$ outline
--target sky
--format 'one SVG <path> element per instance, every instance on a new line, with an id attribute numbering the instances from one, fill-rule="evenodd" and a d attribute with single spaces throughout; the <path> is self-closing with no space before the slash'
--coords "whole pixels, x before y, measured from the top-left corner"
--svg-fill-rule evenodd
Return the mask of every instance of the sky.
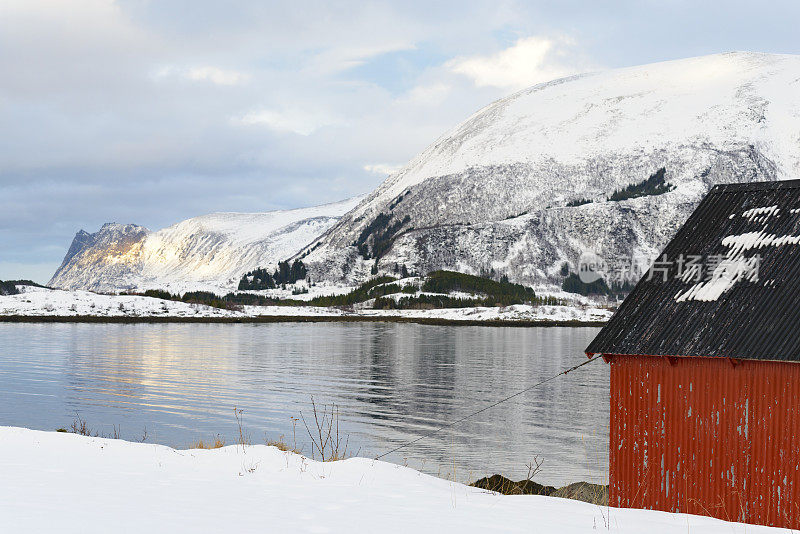
<path id="1" fill-rule="evenodd" d="M 254 212 L 317 205 L 368 192 L 437 138 L 488 103 L 533 84 L 572 74 L 736 50 L 800 54 L 795 22 L 800 19 L 800 2 L 595 1 L 525 2 L 510 1 L 280 2 L 237 0 L 0 0 L 0 279 L 26 278 L 47 283 L 79 228 L 94 232 L 105 222 L 134 223 L 156 230 L 193 216 L 219 211 Z"/>

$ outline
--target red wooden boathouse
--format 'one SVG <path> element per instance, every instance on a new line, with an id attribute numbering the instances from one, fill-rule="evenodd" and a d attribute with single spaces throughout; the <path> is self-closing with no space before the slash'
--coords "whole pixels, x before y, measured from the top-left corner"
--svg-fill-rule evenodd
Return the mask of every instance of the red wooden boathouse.
<path id="1" fill-rule="evenodd" d="M 605 327 L 585 350 L 589 355 L 602 355 L 611 367 L 609 495 L 611 505 L 708 515 L 728 520 L 800 529 L 800 180 L 714 186 Z"/>

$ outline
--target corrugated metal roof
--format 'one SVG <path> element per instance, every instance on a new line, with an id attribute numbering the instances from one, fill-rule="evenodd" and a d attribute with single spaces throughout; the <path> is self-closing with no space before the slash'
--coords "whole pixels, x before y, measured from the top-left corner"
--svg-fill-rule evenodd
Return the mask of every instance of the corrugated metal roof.
<path id="1" fill-rule="evenodd" d="M 741 359 L 800 361 L 800 180 L 774 182 L 718 185 L 713 187 L 662 253 L 663 263 L 656 263 L 631 292 L 609 322 L 587 348 L 586 353 L 726 357 Z M 694 260 L 703 267 L 698 281 L 696 269 L 688 269 L 681 260 Z"/>

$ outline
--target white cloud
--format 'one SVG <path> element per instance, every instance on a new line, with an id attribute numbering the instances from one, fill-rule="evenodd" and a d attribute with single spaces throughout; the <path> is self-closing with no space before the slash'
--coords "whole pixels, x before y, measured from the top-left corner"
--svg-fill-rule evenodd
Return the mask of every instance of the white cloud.
<path id="1" fill-rule="evenodd" d="M 206 82 L 210 82 L 217 85 L 230 86 L 239 85 L 249 80 L 249 75 L 240 71 L 223 69 L 213 66 L 204 66 L 185 68 L 180 68 L 172 66 L 165 66 L 158 69 L 153 76 L 156 78 L 167 78 L 176 76 L 193 81 Z"/>
<path id="2" fill-rule="evenodd" d="M 399 171 L 402 167 L 401 165 L 397 165 L 385 164 L 377 163 L 379 164 L 372 164 L 364 165 L 363 168 L 365 171 L 381 175 L 391 175 Z"/>
<path id="3" fill-rule="evenodd" d="M 290 132 L 305 136 L 309 135 L 323 126 L 334 124 L 336 121 L 323 114 L 316 114 L 300 110 L 279 110 L 262 109 L 249 112 L 242 116 L 232 120 L 236 124 L 251 126 L 265 126 L 276 131 Z"/>
<path id="4" fill-rule="evenodd" d="M 491 55 L 460 57 L 450 60 L 446 65 L 452 72 L 469 77 L 479 87 L 495 87 L 507 89 L 520 89 L 583 71 L 582 61 L 569 57 L 569 49 L 575 45 L 570 39 L 564 38 L 555 39 L 533 36 L 517 40 L 514 45 Z"/>
<path id="5" fill-rule="evenodd" d="M 246 74 L 233 70 L 225 70 L 211 66 L 203 66 L 189 69 L 187 73 L 187 77 L 192 80 L 199 81 L 209 81 L 218 85 L 237 85 L 247 81 L 248 77 Z"/>
<path id="6" fill-rule="evenodd" d="M 413 88 L 405 95 L 400 99 L 402 102 L 420 105 L 436 105 L 442 103 L 451 91 L 452 87 L 448 84 L 440 82 L 429 84 L 419 85 Z"/>
<path id="7" fill-rule="evenodd" d="M 369 191 L 443 132 L 480 107 L 508 93 L 504 88 L 476 88 L 472 80 L 445 67 L 443 57 L 492 53 L 499 33 L 519 15 L 493 5 L 431 9 L 429 4 L 354 3 L 347 7 L 322 3 L 269 3 L 245 0 L 234 11 L 220 3 L 196 0 L 197 10 L 188 18 L 180 2 L 136 2 L 125 0 L 0 0 L 0 48 L 15 54 L 0 54 L 0 123 L 8 135 L 0 147 L 0 180 L 4 194 L 0 206 L 0 243 L 7 277 L 25 277 L 29 266 L 46 259 L 55 269 L 77 228 L 93 229 L 111 219 L 158 227 L 207 211 L 253 211 L 326 202 Z M 185 202 L 151 201 L 172 198 L 179 191 Z M 471 52 L 463 53 L 467 34 Z"/>
<path id="8" fill-rule="evenodd" d="M 341 46 L 331 47 L 316 54 L 307 68 L 319 75 L 331 75 L 357 67 L 362 65 L 370 59 L 387 53 L 415 49 L 412 43 L 401 41 L 383 43 L 372 46 Z"/>

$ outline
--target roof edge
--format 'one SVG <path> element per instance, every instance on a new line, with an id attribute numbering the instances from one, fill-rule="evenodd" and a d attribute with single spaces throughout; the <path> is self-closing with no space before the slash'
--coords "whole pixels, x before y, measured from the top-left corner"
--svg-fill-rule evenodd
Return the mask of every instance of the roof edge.
<path id="1" fill-rule="evenodd" d="M 793 189 L 800 188 L 800 179 L 790 179 L 788 180 L 781 180 L 760 182 L 742 183 L 718 184 L 713 186 L 709 192 L 714 194 L 731 192 L 754 191 L 779 190 L 784 189 Z"/>
<path id="2" fill-rule="evenodd" d="M 609 357 L 622 357 L 645 358 L 663 358 L 688 359 L 721 360 L 731 360 L 739 362 L 763 362 L 800 364 L 798 360 L 781 359 L 763 358 L 755 358 L 744 356 L 718 356 L 710 355 L 706 356 L 688 355 L 647 354 L 627 353 L 607 353 L 600 352 L 593 353 L 595 358 L 599 356 L 604 358 Z"/>

